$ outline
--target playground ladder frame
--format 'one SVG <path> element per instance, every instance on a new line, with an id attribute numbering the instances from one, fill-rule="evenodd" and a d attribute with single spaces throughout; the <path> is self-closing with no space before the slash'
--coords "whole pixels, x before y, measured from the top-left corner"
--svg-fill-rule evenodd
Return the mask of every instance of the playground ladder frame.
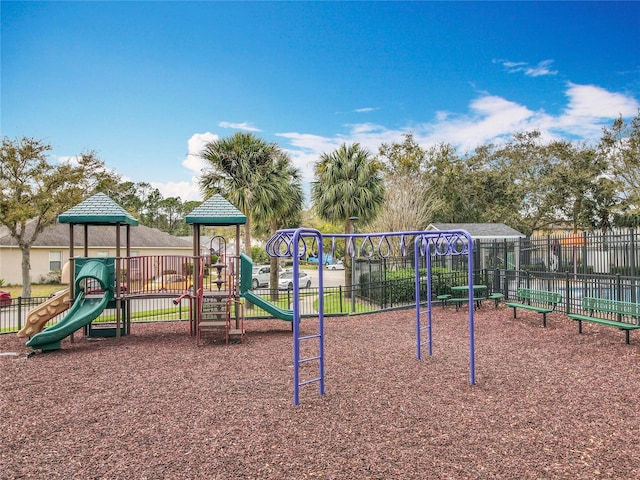
<path id="1" fill-rule="evenodd" d="M 333 251 L 336 239 L 344 238 L 347 243 L 346 254 L 353 258 L 358 254 L 356 238 L 362 239 L 362 244 L 359 250 L 362 256 L 369 257 L 377 254 L 382 257 L 390 256 L 392 250 L 389 237 L 400 237 L 400 253 L 406 257 L 408 249 L 406 242 L 407 237 L 414 237 L 415 285 L 416 307 L 416 355 L 418 360 L 422 360 L 422 349 L 426 344 L 429 357 L 433 354 L 432 328 L 431 271 L 431 256 L 466 255 L 468 263 L 468 285 L 473 286 L 473 243 L 470 234 L 463 230 L 439 231 L 412 231 L 402 232 L 337 234 L 323 235 L 317 230 L 306 228 L 280 230 L 267 242 L 266 249 L 268 254 L 273 257 L 293 258 L 293 278 L 297 280 L 300 269 L 300 259 L 317 249 L 318 258 L 323 258 L 323 239 L 331 238 Z M 293 404 L 299 405 L 299 387 L 316 383 L 320 395 L 325 394 L 324 315 L 324 289 L 323 266 L 319 262 L 318 267 L 319 288 L 317 332 L 312 334 L 300 336 L 300 290 L 298 282 L 294 282 L 293 295 Z M 469 356 L 470 384 L 475 385 L 475 360 L 474 309 L 469 307 Z M 420 256 L 426 257 L 427 271 L 426 279 L 427 287 L 426 310 L 422 309 L 423 303 L 421 299 L 419 267 Z M 301 366 L 314 362 L 317 366 L 317 377 L 300 380 Z M 305 342 L 317 342 L 317 354 L 301 357 L 301 347 Z M 473 288 L 469 288 L 469 305 L 473 305 Z M 373 239 L 379 237 L 378 245 L 374 245 Z M 308 241 L 312 242 L 311 248 L 306 245 Z M 422 340 L 423 333 L 427 338 Z"/>

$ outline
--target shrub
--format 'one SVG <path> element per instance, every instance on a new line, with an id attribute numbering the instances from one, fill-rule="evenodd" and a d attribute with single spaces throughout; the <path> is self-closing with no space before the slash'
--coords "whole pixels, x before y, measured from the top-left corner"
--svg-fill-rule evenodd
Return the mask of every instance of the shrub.
<path id="1" fill-rule="evenodd" d="M 256 264 L 263 264 L 269 262 L 269 257 L 265 249 L 260 247 L 255 246 L 251 248 L 251 257 L 255 265 Z"/>

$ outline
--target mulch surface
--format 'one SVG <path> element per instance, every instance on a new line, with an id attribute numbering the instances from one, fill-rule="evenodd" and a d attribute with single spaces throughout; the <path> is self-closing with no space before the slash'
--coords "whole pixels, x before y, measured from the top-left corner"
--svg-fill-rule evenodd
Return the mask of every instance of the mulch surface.
<path id="1" fill-rule="evenodd" d="M 433 309 L 433 355 L 416 360 L 414 310 L 326 319 L 326 395 L 320 395 L 317 383 L 300 388 L 300 406 L 293 405 L 291 324 L 275 320 L 245 321 L 246 343 L 224 346 L 224 336 L 208 337 L 197 347 L 186 323 L 133 324 L 132 335 L 118 339 L 86 339 L 77 334 L 74 343 L 64 340 L 60 351 L 33 354 L 16 335 L 0 335 L 0 478 L 111 479 L 545 479 L 640 479 L 640 332 L 631 332 L 631 346 L 624 343 L 624 333 L 610 327 L 586 324 L 580 336 L 575 323 L 561 314 L 549 314 L 547 328 L 541 328 L 541 315 L 522 311 L 515 320 L 511 309 L 486 305 L 475 314 L 476 385 L 470 386 L 468 314 L 450 307 Z M 310 335 L 316 332 L 316 321 L 304 319 L 301 330 Z M 310 378 L 317 374 L 309 362 L 303 372 Z"/>

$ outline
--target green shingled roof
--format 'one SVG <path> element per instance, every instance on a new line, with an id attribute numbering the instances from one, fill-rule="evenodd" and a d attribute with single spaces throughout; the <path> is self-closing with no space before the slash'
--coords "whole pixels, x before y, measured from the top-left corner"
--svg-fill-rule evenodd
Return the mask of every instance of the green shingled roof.
<path id="1" fill-rule="evenodd" d="M 232 204 L 219 194 L 217 194 L 208 199 L 186 216 L 185 222 L 189 224 L 198 224 L 224 226 L 233 225 L 240 225 L 246 223 L 246 216 Z"/>
<path id="2" fill-rule="evenodd" d="M 127 224 L 137 226 L 139 221 L 133 217 L 125 210 L 105 194 L 98 193 L 63 213 L 58 216 L 58 223 L 89 224 L 94 225 L 115 224 Z"/>

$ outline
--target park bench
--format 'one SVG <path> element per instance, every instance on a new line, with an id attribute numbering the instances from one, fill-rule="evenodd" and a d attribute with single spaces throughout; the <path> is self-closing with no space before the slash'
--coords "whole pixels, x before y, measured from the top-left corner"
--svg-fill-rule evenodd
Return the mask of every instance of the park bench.
<path id="1" fill-rule="evenodd" d="M 578 321 L 578 331 L 582 334 L 582 322 L 585 321 L 615 327 L 625 331 L 625 336 L 626 344 L 630 343 L 630 330 L 640 329 L 640 304 L 630 302 L 596 298 L 590 297 L 582 297 L 582 306 L 583 310 L 589 311 L 589 315 L 575 314 L 568 314 L 569 318 Z M 603 314 L 615 315 L 617 319 L 602 318 Z M 594 316 L 599 313 L 601 316 Z"/>
<path id="2" fill-rule="evenodd" d="M 516 317 L 516 310 L 519 308 L 534 311 L 543 314 L 543 327 L 546 327 L 546 314 L 554 311 L 556 307 L 562 300 L 562 296 L 560 293 L 523 288 L 517 288 L 516 299 L 520 302 L 505 302 L 505 305 L 514 309 L 514 320 Z"/>
<path id="3" fill-rule="evenodd" d="M 488 301 L 489 300 L 493 300 L 495 303 L 495 307 L 497 310 L 500 301 L 504 299 L 504 294 L 499 292 L 494 292 L 487 296 Z"/>
<path id="4" fill-rule="evenodd" d="M 467 297 L 453 297 L 448 299 L 447 302 L 455 305 L 457 312 L 462 304 L 468 303 L 469 299 L 467 295 Z M 482 300 L 487 298 L 483 296 L 475 296 L 473 299 L 474 305 L 474 309 L 480 308 Z"/>

